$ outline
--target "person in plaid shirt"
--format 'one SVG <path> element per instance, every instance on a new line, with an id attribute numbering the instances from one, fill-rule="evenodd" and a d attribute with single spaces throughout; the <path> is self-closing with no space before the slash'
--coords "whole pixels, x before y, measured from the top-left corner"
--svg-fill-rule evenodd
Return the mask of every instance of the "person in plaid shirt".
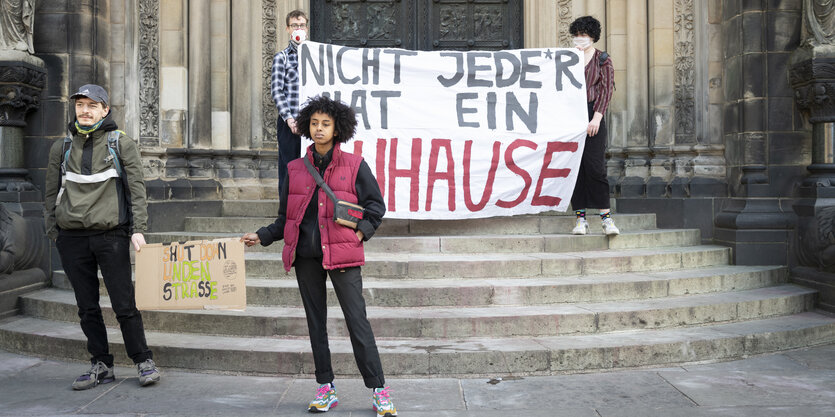
<path id="1" fill-rule="evenodd" d="M 291 161 L 300 157 L 301 141 L 295 120 L 298 115 L 299 97 L 298 56 L 296 47 L 307 38 L 308 18 L 302 10 L 294 10 L 286 16 L 286 30 L 290 38 L 288 46 L 274 56 L 272 69 L 271 84 L 271 93 L 280 116 L 277 122 L 277 137 L 279 158 L 278 171 L 279 191 L 282 183 L 287 177 L 287 164 Z"/>

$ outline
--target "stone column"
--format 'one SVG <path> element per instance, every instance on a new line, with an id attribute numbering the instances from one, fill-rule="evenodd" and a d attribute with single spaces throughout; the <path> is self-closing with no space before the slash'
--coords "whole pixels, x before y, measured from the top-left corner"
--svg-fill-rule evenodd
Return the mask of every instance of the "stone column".
<path id="1" fill-rule="evenodd" d="M 188 8 L 188 104 L 187 122 L 188 142 L 188 149 L 210 149 L 212 145 L 212 128 L 211 77 L 212 73 L 211 62 L 211 5 L 209 0 L 189 1 Z"/>
<path id="2" fill-rule="evenodd" d="M 231 98 L 232 132 L 231 145 L 232 149 L 251 149 L 251 140 L 254 134 L 252 121 L 253 117 L 253 91 L 252 87 L 254 79 L 253 67 L 260 61 L 253 56 L 253 42 L 252 31 L 255 24 L 252 17 L 252 9 L 256 0 L 244 0 L 236 3 L 232 10 L 231 39 L 232 43 L 231 54 L 233 72 L 231 82 Z M 254 97 L 260 97 L 259 93 Z"/>
<path id="3" fill-rule="evenodd" d="M 230 150 L 231 125 L 229 98 L 231 69 L 230 64 L 230 39 L 231 35 L 230 20 L 231 3 L 227 0 L 212 0 L 210 16 L 211 24 L 211 135 L 212 148 L 216 150 Z"/>
<path id="4" fill-rule="evenodd" d="M 188 135 L 186 122 L 188 102 L 188 70 L 187 66 L 188 48 L 188 39 L 186 35 L 188 6 L 186 0 L 170 0 L 159 4 L 159 19 L 160 35 L 159 50 L 160 56 L 159 79 L 159 102 L 161 122 L 159 135 L 161 147 L 176 148 L 186 147 Z"/>
<path id="5" fill-rule="evenodd" d="M 559 18 L 564 14 L 571 16 L 571 1 L 534 1 L 532 2 L 526 2 L 524 9 L 524 38 L 525 48 L 569 47 L 570 43 L 564 43 L 566 40 L 558 36 L 558 29 L 567 31 L 567 27 L 563 28 L 563 20 Z"/>
<path id="6" fill-rule="evenodd" d="M 648 81 L 649 77 L 648 60 L 647 5 L 646 1 L 631 0 L 624 2 L 610 2 L 607 13 L 611 17 L 610 22 L 618 21 L 624 43 L 622 60 L 626 63 L 625 96 L 624 110 L 622 114 L 610 113 L 610 135 L 622 137 L 625 145 L 622 151 L 625 157 L 622 177 L 618 186 L 620 197 L 643 197 L 646 191 L 646 181 L 649 176 L 650 158 L 648 127 Z M 617 152 L 616 145 L 612 144 L 612 153 Z M 614 47 L 616 40 L 610 39 Z M 620 4 L 624 8 L 617 8 Z"/>
<path id="7" fill-rule="evenodd" d="M 798 200 L 793 207 L 798 219 L 796 254 L 800 266 L 792 271 L 796 281 L 820 291 L 819 306 L 835 312 L 835 98 L 835 25 L 835 6 L 830 2 L 828 8 L 814 1 L 804 1 L 804 42 L 790 57 L 789 77 L 791 85 L 794 89 L 797 105 L 812 125 L 812 164 L 807 167 L 810 174 L 802 183 L 798 191 Z"/>
<path id="8" fill-rule="evenodd" d="M 46 69 L 43 61 L 25 52 L 13 50 L 0 50 L 0 202 L 12 202 L 17 203 L 41 200 L 41 194 L 29 180 L 24 157 L 26 116 L 40 106 L 40 94 L 46 83 Z"/>
<path id="9" fill-rule="evenodd" d="M 722 14 L 721 4 L 716 1 L 710 1 L 706 10 L 702 7 L 695 7 L 697 35 L 695 44 L 696 48 L 696 127 L 698 144 L 693 147 L 694 154 L 692 176 L 689 180 L 688 193 L 689 197 L 714 198 L 727 196 L 727 175 L 722 127 L 722 109 L 724 99 L 722 85 L 723 81 Z M 703 237 L 712 237 L 712 227 L 709 235 L 705 235 L 703 229 Z"/>
<path id="10" fill-rule="evenodd" d="M 735 264 L 786 264 L 790 263 L 789 248 L 795 217 L 790 208 L 796 182 L 801 179 L 803 168 L 798 162 L 804 159 L 803 145 L 807 136 L 793 120 L 796 111 L 790 101 L 782 100 L 787 86 L 784 76 L 774 76 L 775 72 L 785 74 L 787 62 L 786 55 L 800 44 L 801 14 L 799 4 L 793 3 L 755 3 L 723 2 L 725 66 L 725 106 L 724 129 L 726 141 L 731 198 L 715 219 L 716 231 L 715 240 L 732 248 Z"/>
<path id="11" fill-rule="evenodd" d="M 678 32 L 683 25 L 684 17 L 679 14 L 679 10 L 675 10 L 674 3 L 667 0 L 649 0 L 649 95 L 650 119 L 649 140 L 651 144 L 652 154 L 646 188 L 646 197 L 666 197 L 668 185 L 674 177 L 674 169 L 672 157 L 675 140 L 675 124 L 677 115 L 675 109 L 678 71 L 674 67 L 679 50 Z"/>
<path id="12" fill-rule="evenodd" d="M 46 66 L 42 60 L 32 55 L 34 10 L 34 3 L 30 1 L 21 1 L 19 10 L 6 10 L 7 15 L 3 16 L 5 28 L 0 35 L 0 319 L 16 314 L 17 298 L 21 293 L 45 286 L 48 260 L 44 255 L 47 248 L 43 225 L 41 192 L 33 185 L 27 165 L 25 149 L 32 137 L 26 137 L 27 115 L 39 108 L 41 93 L 46 84 Z"/>

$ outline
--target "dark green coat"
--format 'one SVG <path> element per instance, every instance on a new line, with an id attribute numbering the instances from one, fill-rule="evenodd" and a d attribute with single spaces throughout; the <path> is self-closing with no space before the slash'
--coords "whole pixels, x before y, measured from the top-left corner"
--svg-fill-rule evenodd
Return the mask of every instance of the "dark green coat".
<path id="1" fill-rule="evenodd" d="M 129 192 L 119 196 L 123 185 L 119 176 L 108 177 L 114 167 L 107 143 L 107 134 L 118 128 L 108 113 L 98 130 L 86 135 L 78 133 L 73 124 L 69 125 L 73 143 L 67 165 L 68 175 L 75 174 L 79 182 L 66 181 L 60 203 L 56 205 L 56 200 L 61 184 L 61 163 L 65 140 L 57 140 L 50 149 L 45 188 L 45 218 L 47 235 L 53 240 L 57 238 L 59 229 L 69 232 L 89 232 L 106 231 L 121 228 L 130 234 L 146 232 L 147 226 L 147 212 L 146 193 L 140 154 L 136 142 L 123 133 L 119 140 L 120 157 Z M 88 141 L 92 141 L 92 146 L 85 147 Z M 102 177 L 106 178 L 102 181 L 96 181 Z"/>

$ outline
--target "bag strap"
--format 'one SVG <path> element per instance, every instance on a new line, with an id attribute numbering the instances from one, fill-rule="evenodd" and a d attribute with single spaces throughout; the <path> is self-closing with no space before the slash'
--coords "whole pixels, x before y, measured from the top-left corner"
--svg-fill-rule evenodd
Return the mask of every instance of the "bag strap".
<path id="1" fill-rule="evenodd" d="M 599 66 L 603 66 L 605 62 L 609 57 L 609 54 L 605 51 L 601 51 L 598 62 Z"/>
<path id="2" fill-rule="evenodd" d="M 309 160 L 306 154 L 302 159 L 308 171 L 314 179 L 319 187 L 324 190 L 327 195 L 333 202 L 335 205 L 338 201 L 335 195 L 331 189 L 324 181 L 322 177 L 312 165 Z"/>

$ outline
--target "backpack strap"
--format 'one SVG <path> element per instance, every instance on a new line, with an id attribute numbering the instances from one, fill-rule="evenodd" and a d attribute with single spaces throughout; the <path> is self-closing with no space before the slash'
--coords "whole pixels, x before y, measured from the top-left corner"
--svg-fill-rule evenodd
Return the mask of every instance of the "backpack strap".
<path id="1" fill-rule="evenodd" d="M 599 67 L 603 67 L 605 63 L 610 57 L 610 55 L 605 51 L 601 51 L 598 61 Z M 616 86 L 613 79 L 612 81 L 613 89 L 616 90 Z"/>
<path id="2" fill-rule="evenodd" d="M 122 193 L 125 197 L 131 229 L 133 228 L 133 218 L 132 216 L 130 187 L 128 182 L 127 173 L 122 169 L 123 163 L 120 154 L 120 145 L 119 140 L 121 135 L 125 135 L 125 132 L 120 130 L 115 130 L 108 132 L 107 142 L 108 150 L 112 159 L 115 168 L 119 176 L 122 188 Z"/>
<path id="3" fill-rule="evenodd" d="M 69 132 L 64 139 L 61 161 L 61 171 L 62 177 L 66 173 L 67 167 L 67 163 L 72 147 L 73 142 L 72 141 L 72 136 Z"/>
<path id="4" fill-rule="evenodd" d="M 609 57 L 609 54 L 605 51 L 601 51 L 598 62 L 599 66 L 603 66 L 605 62 Z"/>
<path id="5" fill-rule="evenodd" d="M 59 190 L 56 199 L 56 206 L 60 205 L 61 198 L 64 191 L 65 187 L 67 168 L 68 161 L 72 147 L 73 142 L 71 133 L 68 132 L 64 140 L 61 156 L 60 173 L 61 181 Z"/>
<path id="6" fill-rule="evenodd" d="M 115 167 L 117 172 L 121 176 L 122 174 L 122 166 L 120 157 L 119 138 L 124 132 L 119 130 L 109 131 L 107 138 L 108 149 L 110 153 Z"/>

